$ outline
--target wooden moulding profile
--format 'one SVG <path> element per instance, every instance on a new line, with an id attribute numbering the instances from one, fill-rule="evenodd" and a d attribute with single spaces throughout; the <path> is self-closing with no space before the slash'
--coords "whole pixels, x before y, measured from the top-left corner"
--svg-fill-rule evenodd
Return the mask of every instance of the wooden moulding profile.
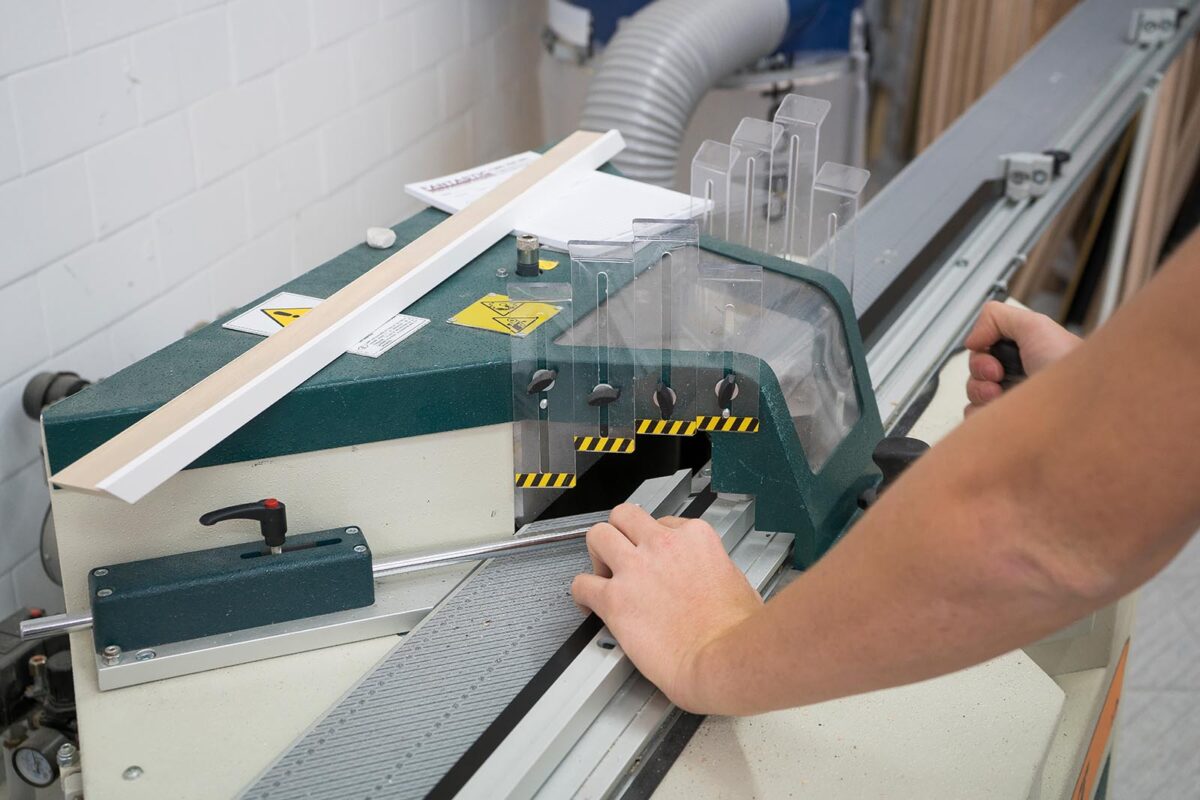
<path id="1" fill-rule="evenodd" d="M 606 163 L 625 146 L 618 131 L 603 133 L 576 131 L 513 176 L 332 295 L 300 319 L 271 336 L 50 478 L 52 483 L 62 488 L 113 496 L 132 504 L 320 370 L 389 318 L 403 311 L 512 230 L 522 209 L 542 201 L 567 188 L 576 178 Z"/>

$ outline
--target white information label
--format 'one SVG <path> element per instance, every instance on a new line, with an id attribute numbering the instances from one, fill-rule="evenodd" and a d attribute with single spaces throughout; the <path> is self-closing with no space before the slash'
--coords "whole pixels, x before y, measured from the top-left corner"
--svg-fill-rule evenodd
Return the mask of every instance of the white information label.
<path id="1" fill-rule="evenodd" d="M 223 328 L 263 336 L 269 336 L 300 318 L 322 301 L 318 298 L 287 292 L 280 292 L 223 324 Z M 347 352 L 372 358 L 377 358 L 428 324 L 430 320 L 400 313 L 392 317 Z"/>

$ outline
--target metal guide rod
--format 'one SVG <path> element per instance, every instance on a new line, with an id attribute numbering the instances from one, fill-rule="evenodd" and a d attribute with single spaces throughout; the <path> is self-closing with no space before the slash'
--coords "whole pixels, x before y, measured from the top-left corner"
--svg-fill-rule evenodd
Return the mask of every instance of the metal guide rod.
<path id="1" fill-rule="evenodd" d="M 421 570 L 490 558 L 530 553 L 578 540 L 584 537 L 591 526 L 589 525 L 447 551 L 396 558 L 379 559 L 372 563 L 373 578 L 382 579 Z M 72 631 L 89 629 L 93 622 L 92 613 L 52 615 L 23 621 L 19 627 L 22 640 L 40 639 Z"/>

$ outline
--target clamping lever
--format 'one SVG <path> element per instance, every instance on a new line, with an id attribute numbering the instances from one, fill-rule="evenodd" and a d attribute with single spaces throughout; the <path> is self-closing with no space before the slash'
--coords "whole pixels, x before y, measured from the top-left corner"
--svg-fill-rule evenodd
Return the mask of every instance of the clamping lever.
<path id="1" fill-rule="evenodd" d="M 914 462 L 930 449 L 928 444 L 921 440 L 909 437 L 889 436 L 880 441 L 873 452 L 872 459 L 882 474 L 882 479 L 878 486 L 868 488 L 861 493 L 858 499 L 858 504 L 861 509 L 865 510 L 875 503 L 880 495 Z"/>
<path id="2" fill-rule="evenodd" d="M 1025 380 L 1027 376 L 1022 360 L 1019 348 L 1016 342 L 1010 339 L 1000 339 L 989 348 L 989 353 L 1001 363 L 1005 373 L 1000 385 L 1006 390 Z"/>
<path id="3" fill-rule="evenodd" d="M 210 526 L 219 522 L 236 519 L 257 520 L 260 524 L 262 535 L 272 554 L 281 554 L 287 529 L 285 504 L 274 498 L 267 498 L 259 501 L 235 505 L 207 512 L 198 519 L 201 525 Z"/>

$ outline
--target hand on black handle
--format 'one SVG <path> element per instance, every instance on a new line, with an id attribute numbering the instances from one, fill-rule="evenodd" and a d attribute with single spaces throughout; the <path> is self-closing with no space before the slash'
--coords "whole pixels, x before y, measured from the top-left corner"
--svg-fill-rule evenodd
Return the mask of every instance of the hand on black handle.
<path id="1" fill-rule="evenodd" d="M 274 548 L 282 547 L 287 529 L 285 504 L 272 497 L 255 502 L 240 504 L 219 509 L 206 513 L 199 518 L 201 525 L 210 526 L 218 522 L 237 519 L 259 520 L 263 538 L 268 546 Z"/>
<path id="2" fill-rule="evenodd" d="M 1006 390 L 1024 380 L 1027 376 L 1021 357 L 1020 350 L 1016 342 L 1010 339 L 999 339 L 989 349 L 990 354 L 1000 362 L 1004 370 L 1005 375 L 1004 379 L 1000 384 L 1002 388 Z"/>
<path id="3" fill-rule="evenodd" d="M 873 452 L 872 459 L 882 474 L 882 479 L 878 486 L 867 489 L 858 497 L 858 506 L 864 510 L 874 503 L 883 492 L 916 460 L 931 448 L 926 442 L 911 437 L 889 436 L 880 441 Z"/>

